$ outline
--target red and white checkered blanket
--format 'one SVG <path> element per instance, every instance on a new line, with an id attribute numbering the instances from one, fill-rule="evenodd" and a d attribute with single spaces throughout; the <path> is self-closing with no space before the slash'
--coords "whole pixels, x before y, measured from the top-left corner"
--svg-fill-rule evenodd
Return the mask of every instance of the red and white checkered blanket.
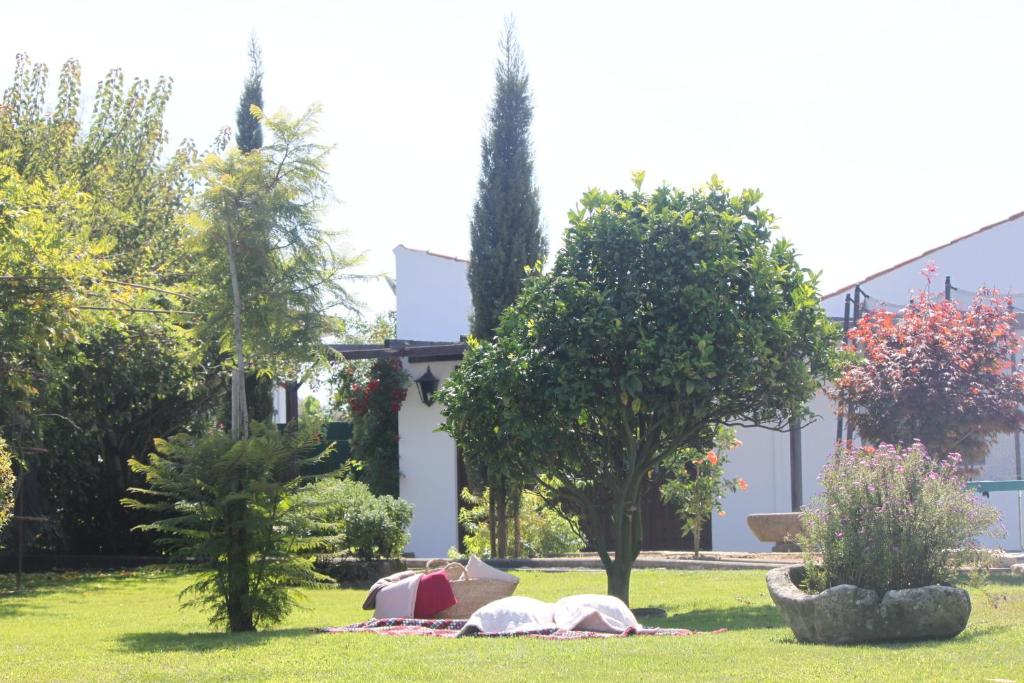
<path id="1" fill-rule="evenodd" d="M 465 624 L 466 620 L 440 619 L 391 618 L 387 619 L 372 619 L 368 621 L 344 627 L 325 627 L 317 630 L 324 633 L 339 633 L 362 632 L 376 633 L 384 635 L 420 635 L 451 638 L 457 637 L 460 630 Z M 639 635 L 644 636 L 689 636 L 704 633 L 724 633 L 724 628 L 709 632 L 702 632 L 676 628 L 629 628 L 619 633 L 606 633 L 590 631 L 572 631 L 552 628 L 528 632 L 496 633 L 480 633 L 468 634 L 474 637 L 525 637 L 555 640 L 572 640 L 592 638 L 613 638 Z"/>

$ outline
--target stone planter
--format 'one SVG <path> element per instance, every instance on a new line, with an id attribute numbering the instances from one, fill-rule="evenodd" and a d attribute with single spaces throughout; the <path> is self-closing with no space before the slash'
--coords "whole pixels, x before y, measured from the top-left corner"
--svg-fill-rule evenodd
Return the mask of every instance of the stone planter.
<path id="1" fill-rule="evenodd" d="M 941 585 L 889 591 L 880 596 L 876 591 L 848 585 L 835 586 L 815 595 L 805 593 L 797 586 L 804 579 L 804 568 L 800 564 L 771 570 L 767 576 L 768 588 L 772 598 L 798 640 L 804 642 L 839 644 L 867 642 L 951 638 L 964 631 L 972 608 L 968 593 L 960 588 Z"/>
<path id="2" fill-rule="evenodd" d="M 772 552 L 790 552 L 799 550 L 799 546 L 792 540 L 802 531 L 801 512 L 789 512 L 787 513 L 760 513 L 747 515 L 747 525 L 760 541 L 774 543 Z"/>

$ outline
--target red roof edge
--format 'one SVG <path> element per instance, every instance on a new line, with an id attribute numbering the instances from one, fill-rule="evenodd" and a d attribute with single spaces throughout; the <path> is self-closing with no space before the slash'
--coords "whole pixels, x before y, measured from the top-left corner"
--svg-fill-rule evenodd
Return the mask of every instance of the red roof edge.
<path id="1" fill-rule="evenodd" d="M 427 250 L 408 247 L 403 244 L 396 245 L 409 251 L 421 253 L 431 256 L 444 259 L 465 263 L 469 262 L 467 259 L 441 254 Z"/>
<path id="2" fill-rule="evenodd" d="M 846 292 L 858 285 L 862 285 L 874 279 L 954 244 L 1024 216 L 1024 210 L 994 223 L 985 226 L 972 232 L 963 235 L 943 244 L 927 250 L 919 254 L 836 290 L 820 297 L 822 301 Z"/>

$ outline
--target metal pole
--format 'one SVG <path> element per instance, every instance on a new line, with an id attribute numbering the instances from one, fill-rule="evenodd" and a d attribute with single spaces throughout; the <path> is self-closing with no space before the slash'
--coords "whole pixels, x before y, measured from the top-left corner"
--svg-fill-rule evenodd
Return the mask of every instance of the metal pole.
<path id="1" fill-rule="evenodd" d="M 851 305 L 852 301 L 850 294 L 847 294 L 845 298 L 843 329 L 843 342 L 846 342 L 850 326 Z M 836 441 L 841 441 L 843 434 L 843 419 L 840 414 L 837 418 Z"/>
<path id="2" fill-rule="evenodd" d="M 853 324 L 856 325 L 859 321 L 861 313 L 862 301 L 862 297 L 867 298 L 859 284 L 855 286 L 853 305 Z M 853 426 L 852 424 L 848 419 L 846 427 L 846 441 L 852 441 L 853 437 Z"/>
<path id="3" fill-rule="evenodd" d="M 19 592 L 23 589 L 23 564 L 24 540 L 23 491 L 23 470 L 20 471 L 16 486 L 16 507 L 17 543 L 17 552 L 16 591 Z"/>
<path id="4" fill-rule="evenodd" d="M 794 415 L 790 418 L 789 425 L 790 447 L 790 473 L 791 495 L 791 510 L 797 513 L 802 507 L 802 437 L 800 421 L 798 415 Z"/>

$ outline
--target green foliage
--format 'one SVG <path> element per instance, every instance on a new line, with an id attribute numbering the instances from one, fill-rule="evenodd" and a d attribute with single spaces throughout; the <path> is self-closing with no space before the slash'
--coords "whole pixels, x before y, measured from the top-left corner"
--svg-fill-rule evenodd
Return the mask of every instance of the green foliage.
<path id="1" fill-rule="evenodd" d="M 715 178 L 709 185 L 692 193 L 663 186 L 652 193 L 588 191 L 571 217 L 564 244 L 550 273 L 529 278 L 515 304 L 504 312 L 494 343 L 474 341 L 442 389 L 444 427 L 465 451 L 487 458 L 487 467 L 524 481 L 545 474 L 558 483 L 550 490 L 564 511 L 578 516 L 583 531 L 605 562 L 611 593 L 628 600 L 629 572 L 641 546 L 641 499 L 648 473 L 682 448 L 710 449 L 718 426 L 740 422 L 781 425 L 800 412 L 830 369 L 837 335 L 820 307 L 815 277 L 798 265 L 793 247 L 783 240 L 771 241 L 773 217 L 757 205 L 761 194 L 749 189 L 734 196 Z"/>
<path id="2" fill-rule="evenodd" d="M 262 85 L 263 74 L 262 53 L 255 36 L 251 35 L 249 49 L 250 71 L 244 85 L 236 115 L 236 143 L 241 152 L 248 152 L 263 147 L 262 126 L 258 117 L 253 114 L 253 107 L 262 112 L 264 108 Z"/>
<path id="3" fill-rule="evenodd" d="M 956 454 L 941 460 L 931 460 L 919 442 L 906 449 L 886 444 L 853 450 L 841 449 L 819 475 L 824 491 L 802 515 L 804 532 L 798 539 L 805 552 L 808 586 L 817 591 L 844 583 L 884 591 L 953 582 L 959 569 L 972 559 L 978 559 L 976 537 L 988 531 L 998 520 L 998 513 L 965 487 L 965 477 Z"/>
<path id="4" fill-rule="evenodd" d="M 295 119 L 279 114 L 260 119 L 273 136 L 273 142 L 245 155 L 234 149 L 220 155 L 210 155 L 202 162 L 201 173 L 206 186 L 197 211 L 191 217 L 200 242 L 199 255 L 204 288 L 200 307 L 207 315 L 203 325 L 207 336 L 221 340 L 221 352 L 233 353 L 236 333 L 233 322 L 235 307 L 228 244 L 234 252 L 239 290 L 243 350 L 246 366 L 259 373 L 280 377 L 308 374 L 310 361 L 324 360 L 323 338 L 338 331 L 338 324 L 330 310 L 336 306 L 355 308 L 343 285 L 344 271 L 359 259 L 341 256 L 331 246 L 332 233 L 321 229 L 319 221 L 329 195 L 326 161 L 330 148 L 311 141 L 316 132 L 316 108 Z"/>
<path id="5" fill-rule="evenodd" d="M 546 245 L 541 227 L 538 193 L 533 177 L 533 160 L 530 130 L 533 112 L 527 72 L 521 50 L 516 40 L 514 22 L 508 20 L 500 46 L 501 55 L 495 69 L 495 92 L 489 115 L 488 129 L 481 141 L 481 171 L 471 224 L 471 250 L 468 268 L 468 280 L 473 302 L 472 331 L 478 338 L 489 339 L 497 326 L 500 312 L 513 302 L 520 291 L 525 269 L 545 258 Z"/>
<path id="6" fill-rule="evenodd" d="M 15 477 L 12 466 L 13 456 L 4 439 L 0 436 L 0 530 L 2 530 L 9 520 L 14 508 L 14 493 Z"/>
<path id="7" fill-rule="evenodd" d="M 69 60 L 62 68 L 54 99 L 48 101 L 48 70 L 19 54 L 10 83 L 0 103 L 0 300 L 0 422 L 11 446 L 32 474 L 23 481 L 31 512 L 55 517 L 61 532 L 57 548 L 82 552 L 125 551 L 128 521 L 117 503 L 128 483 L 127 460 L 150 449 L 152 436 L 178 431 L 197 416 L 187 403 L 202 383 L 192 371 L 201 360 L 190 307 L 189 259 L 184 257 L 182 211 L 192 198 L 194 150 L 189 141 L 168 153 L 163 117 L 171 92 L 170 79 L 125 81 L 122 71 L 114 69 L 99 83 L 89 112 L 82 105 L 79 63 Z"/>
<path id="8" fill-rule="evenodd" d="M 576 531 L 576 520 L 570 521 L 546 505 L 545 501 L 535 492 L 527 490 L 522 492 L 522 500 L 520 509 L 521 541 L 523 555 L 527 557 L 558 556 L 580 552 L 585 544 Z M 461 492 L 462 499 L 470 506 L 459 510 L 459 521 L 466 534 L 463 540 L 467 553 L 486 558 L 491 556 L 491 526 L 488 522 L 490 491 L 486 488 L 481 496 L 474 496 L 467 488 Z M 511 548 L 514 544 L 511 532 L 506 544 Z M 453 548 L 448 554 L 460 555 L 457 550 Z"/>
<path id="9" fill-rule="evenodd" d="M 147 462 L 131 460 L 133 470 L 145 475 L 146 487 L 128 489 L 137 497 L 123 500 L 129 508 L 149 510 L 165 516 L 137 528 L 158 533 L 176 560 L 198 563 L 209 569 L 181 594 L 190 598 L 185 604 L 211 610 L 211 623 L 225 624 L 232 633 L 279 621 L 295 606 L 293 587 L 326 579 L 313 570 L 313 554 L 328 547 L 336 533 L 335 525 L 325 521 L 315 524 L 309 520 L 324 520 L 309 498 L 298 494 L 304 479 L 296 475 L 303 463 L 298 454 L 310 447 L 314 436 L 306 432 L 295 435 L 280 434 L 275 428 L 255 425 L 253 438 L 234 442 L 227 434 L 217 431 L 198 436 L 180 434 L 158 442 Z"/>
<path id="10" fill-rule="evenodd" d="M 409 540 L 408 528 L 411 523 L 413 508 L 407 501 L 387 495 L 374 496 L 367 484 L 347 478 L 327 478 L 319 481 L 303 489 L 299 496 L 305 507 L 317 511 L 316 516 L 330 524 L 339 524 L 338 534 L 332 541 L 329 551 L 353 554 L 363 560 L 399 557 Z"/>
<path id="11" fill-rule="evenodd" d="M 723 475 L 728 451 L 738 446 L 734 430 L 720 426 L 715 439 L 715 450 L 704 452 L 691 448 L 682 450 L 666 459 L 663 468 L 669 472 L 669 479 L 659 487 L 663 501 L 675 507 L 682 524 L 682 535 L 692 534 L 695 558 L 699 557 L 702 530 L 715 511 L 723 515 L 722 498 L 727 493 L 746 489 L 749 485 L 741 478 L 725 479 Z"/>
<path id="12" fill-rule="evenodd" d="M 352 450 L 357 478 L 366 483 L 376 495 L 398 495 L 399 483 L 398 414 L 406 397 L 410 379 L 397 359 L 377 359 L 367 367 L 364 363 L 352 362 L 343 364 L 335 375 L 333 382 L 336 387 L 334 403 L 347 406 L 353 425 Z"/>

